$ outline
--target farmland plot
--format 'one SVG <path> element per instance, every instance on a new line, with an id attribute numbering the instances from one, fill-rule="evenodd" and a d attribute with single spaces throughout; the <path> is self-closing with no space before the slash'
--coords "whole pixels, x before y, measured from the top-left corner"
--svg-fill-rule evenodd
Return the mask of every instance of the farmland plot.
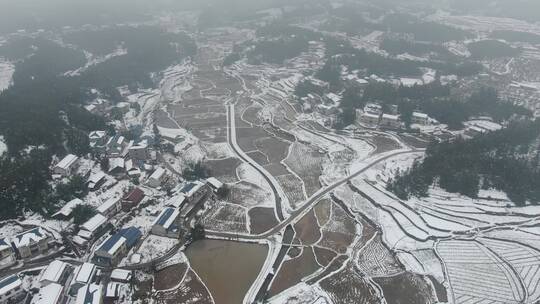
<path id="1" fill-rule="evenodd" d="M 208 160 L 204 163 L 209 169 L 211 175 L 215 177 L 221 181 L 225 183 L 232 183 L 238 181 L 237 177 L 236 172 L 237 167 L 242 163 L 238 158 L 230 157 L 232 158 L 228 158 L 216 160 Z"/>
<path id="2" fill-rule="evenodd" d="M 255 145 L 263 154 L 267 155 L 271 163 L 279 163 L 287 157 L 290 144 L 287 142 L 278 139 L 274 137 L 268 137 L 255 140 Z"/>
<path id="3" fill-rule="evenodd" d="M 239 233 L 247 233 L 248 231 L 247 226 L 246 209 L 240 206 L 234 204 L 230 204 L 222 202 L 217 202 L 205 216 L 204 220 L 204 224 L 205 228 L 215 231 L 225 231 Z"/>
<path id="4" fill-rule="evenodd" d="M 357 267 L 364 273 L 369 276 L 383 276 L 394 275 L 402 270 L 400 266 L 390 250 L 383 245 L 381 238 L 378 234 L 370 241 L 358 255 Z"/>
<path id="5" fill-rule="evenodd" d="M 167 291 L 157 293 L 156 300 L 156 304 L 175 304 L 179 303 L 194 304 L 213 304 L 214 302 L 208 290 L 191 268 L 188 272 L 179 288 Z"/>
<path id="6" fill-rule="evenodd" d="M 258 104 L 254 104 L 246 109 L 243 113 L 242 115 L 242 119 L 247 122 L 256 125 L 262 125 L 263 121 L 259 116 L 259 112 L 260 112 L 262 107 Z"/>
<path id="7" fill-rule="evenodd" d="M 418 303 L 427 304 L 435 302 L 432 289 L 423 277 L 409 272 L 405 272 L 394 276 L 374 278 L 374 280 L 382 289 L 387 304 L 416 304 Z"/>
<path id="8" fill-rule="evenodd" d="M 313 210 L 308 213 L 294 225 L 294 230 L 295 228 L 296 235 L 301 241 L 303 245 L 313 245 L 318 241 L 321 236 L 320 230 Z"/>
<path id="9" fill-rule="evenodd" d="M 482 245 L 474 241 L 467 241 L 454 240 L 441 242 L 437 246 L 437 250 L 446 265 L 451 287 L 451 291 L 456 304 L 465 303 L 475 303 L 483 301 L 487 303 L 507 304 L 514 303 L 520 303 L 524 297 L 524 292 L 520 284 L 520 280 L 504 262 Z"/>
<path id="10" fill-rule="evenodd" d="M 367 243 L 363 250 L 359 252 L 357 264 L 358 268 L 364 273 L 369 276 L 384 276 L 395 275 L 403 270 L 389 249 L 383 245 L 380 235 L 376 235 L 371 241 Z"/>
<path id="11" fill-rule="evenodd" d="M 306 199 L 303 188 L 302 181 L 294 175 L 291 174 L 278 176 L 276 178 L 279 184 L 282 188 L 290 202 L 292 208 L 295 209 L 299 206 L 298 205 Z"/>
<path id="12" fill-rule="evenodd" d="M 318 244 L 318 246 L 330 249 L 342 254 L 344 254 L 355 239 L 356 231 L 355 223 L 340 207 L 335 204 L 332 204 L 332 212 L 330 217 L 325 226 L 322 227 L 322 237 Z"/>
<path id="13" fill-rule="evenodd" d="M 276 226 L 278 222 L 276 218 L 275 213 L 273 208 L 266 208 L 256 207 L 249 210 L 250 230 L 252 234 L 261 234 L 271 229 Z"/>
<path id="14" fill-rule="evenodd" d="M 290 153 L 286 160 L 284 161 L 286 165 L 300 177 L 304 182 L 306 190 L 308 196 L 310 196 L 320 189 L 319 177 L 321 174 L 321 164 L 324 156 L 310 147 L 300 143 L 296 142 L 292 144 Z"/>
<path id="15" fill-rule="evenodd" d="M 369 283 L 366 278 L 361 276 L 353 270 L 352 266 L 348 266 L 341 271 L 324 280 L 319 283 L 322 289 L 327 292 L 334 304 L 367 304 L 380 303 L 380 301 L 376 291 Z"/>
<path id="16" fill-rule="evenodd" d="M 302 255 L 293 259 L 285 261 L 280 268 L 272 283 L 270 290 L 270 295 L 274 296 L 287 289 L 292 287 L 297 284 L 300 283 L 303 278 L 312 274 L 320 268 L 320 265 L 316 262 L 315 256 L 311 247 L 304 247 L 303 250 Z"/>
<path id="17" fill-rule="evenodd" d="M 248 182 L 244 181 L 232 185 L 229 197 L 229 202 L 242 206 L 249 208 L 254 207 L 273 207 L 274 203 L 272 199 L 272 193 L 266 189 L 263 189 L 258 186 Z"/>
<path id="18" fill-rule="evenodd" d="M 501 258 L 508 262 L 512 268 L 516 271 L 518 275 L 521 279 L 527 291 L 529 302 L 534 302 L 540 300 L 540 252 L 531 248 L 512 242 L 508 242 L 491 239 L 480 239 L 480 242 L 496 253 Z"/>

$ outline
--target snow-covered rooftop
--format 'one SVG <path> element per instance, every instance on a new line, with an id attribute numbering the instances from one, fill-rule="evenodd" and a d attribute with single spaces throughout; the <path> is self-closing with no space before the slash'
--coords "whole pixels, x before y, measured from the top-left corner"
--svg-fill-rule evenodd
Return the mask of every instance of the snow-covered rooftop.
<path id="1" fill-rule="evenodd" d="M 211 177 L 207 179 L 207 181 L 210 185 L 216 189 L 223 187 L 223 183 L 216 178 L 215 177 Z"/>
<path id="2" fill-rule="evenodd" d="M 22 282 L 17 275 L 13 275 L 8 277 L 1 280 L 0 281 L 0 295 L 4 295 L 10 291 L 22 285 Z"/>
<path id="3" fill-rule="evenodd" d="M 61 215 L 65 217 L 66 217 L 70 216 L 74 208 L 78 205 L 84 204 L 85 203 L 81 200 L 76 198 L 77 199 L 74 199 L 65 204 L 59 211 L 54 214 L 53 213 L 53 217 Z"/>
<path id="4" fill-rule="evenodd" d="M 89 284 L 79 289 L 76 299 L 75 304 L 97 304 L 101 303 L 102 297 L 102 290 L 100 285 L 93 284 Z"/>
<path id="5" fill-rule="evenodd" d="M 94 232 L 101 227 L 107 222 L 107 218 L 100 214 L 97 214 L 94 216 L 86 222 L 81 226 L 82 229 L 90 232 Z"/>
<path id="6" fill-rule="evenodd" d="M 40 278 L 40 282 L 42 283 L 47 282 L 58 283 L 62 276 L 62 275 L 65 271 L 68 264 L 64 262 L 57 260 L 55 260 L 49 264 L 42 273 Z"/>
<path id="7" fill-rule="evenodd" d="M 131 271 L 123 269 L 114 269 L 111 274 L 111 280 L 116 281 L 128 281 L 131 279 L 132 273 Z"/>
<path id="8" fill-rule="evenodd" d="M 58 168 L 64 169 L 66 170 L 70 168 L 78 159 L 78 157 L 72 154 L 69 154 L 60 161 L 56 166 Z"/>
<path id="9" fill-rule="evenodd" d="M 153 226 L 156 225 L 161 226 L 165 229 L 168 230 L 170 227 L 178 217 L 180 213 L 178 209 L 172 208 L 165 208 L 156 219 L 153 224 Z"/>
<path id="10" fill-rule="evenodd" d="M 31 244 L 36 243 L 42 240 L 47 239 L 49 235 L 43 228 L 39 227 L 32 229 L 19 234 L 14 237 L 13 236 L 12 242 L 16 248 L 27 246 Z"/>
<path id="11" fill-rule="evenodd" d="M 35 296 L 33 298 L 31 302 L 33 304 L 56 304 L 60 303 L 60 300 L 62 296 L 63 290 L 63 286 L 56 283 L 52 283 L 40 289 L 39 293 Z"/>
<path id="12" fill-rule="evenodd" d="M 85 263 L 83 264 L 77 268 L 77 274 L 75 275 L 74 282 L 77 283 L 81 283 L 85 284 L 89 282 L 96 271 L 97 268 L 95 264 L 89 263 Z"/>
<path id="13" fill-rule="evenodd" d="M 164 176 L 166 172 L 164 168 L 158 167 L 152 174 L 150 177 L 150 179 L 159 180 Z"/>
<path id="14" fill-rule="evenodd" d="M 120 198 L 111 198 L 106 201 L 106 202 L 102 204 L 97 208 L 97 212 L 102 214 L 106 213 L 112 208 L 120 202 Z"/>

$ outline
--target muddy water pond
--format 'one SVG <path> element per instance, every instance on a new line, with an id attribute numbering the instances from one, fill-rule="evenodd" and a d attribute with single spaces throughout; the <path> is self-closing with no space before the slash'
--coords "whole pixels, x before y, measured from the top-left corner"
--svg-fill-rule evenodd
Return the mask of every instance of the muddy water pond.
<path id="1" fill-rule="evenodd" d="M 187 248 L 186 254 L 192 267 L 209 289 L 215 301 L 215 304 L 235 304 L 242 303 L 245 295 L 258 275 L 263 265 L 267 255 L 268 249 L 267 245 L 252 244 L 218 240 L 202 240 L 194 243 Z"/>

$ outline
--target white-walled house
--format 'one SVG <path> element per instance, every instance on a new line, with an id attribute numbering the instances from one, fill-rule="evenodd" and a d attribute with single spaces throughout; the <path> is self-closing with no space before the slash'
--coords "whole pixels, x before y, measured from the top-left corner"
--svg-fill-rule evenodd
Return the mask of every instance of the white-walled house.
<path id="1" fill-rule="evenodd" d="M 64 177 L 70 176 L 76 168 L 79 158 L 73 154 L 69 154 L 60 161 L 53 169 L 53 173 L 56 174 L 60 175 Z"/>
<path id="2" fill-rule="evenodd" d="M 20 303 L 25 296 L 27 292 L 23 289 L 22 282 L 17 275 L 13 275 L 5 278 L 0 279 L 0 304 Z"/>
<path id="3" fill-rule="evenodd" d="M 38 227 L 21 233 L 12 238 L 11 242 L 12 242 L 13 247 L 22 259 L 32 258 L 40 255 L 48 251 L 49 247 L 49 243 L 53 240 L 49 233 L 42 228 Z"/>
<path id="4" fill-rule="evenodd" d="M 5 239 L 0 239 L 0 270 L 6 268 L 15 264 L 16 262 L 16 256 L 12 246 L 9 244 L 9 240 Z"/>

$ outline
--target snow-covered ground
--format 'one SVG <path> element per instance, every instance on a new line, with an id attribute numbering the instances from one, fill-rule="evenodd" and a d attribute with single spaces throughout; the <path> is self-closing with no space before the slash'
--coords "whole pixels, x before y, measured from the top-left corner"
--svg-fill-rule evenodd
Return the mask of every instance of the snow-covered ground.
<path id="1" fill-rule="evenodd" d="M 0 135 L 0 156 L 1 156 L 8 151 L 8 148 L 5 142 L 4 136 Z"/>
<path id="2" fill-rule="evenodd" d="M 0 92 L 6 89 L 11 85 L 13 73 L 15 72 L 15 68 L 13 64 L 0 58 Z"/>

